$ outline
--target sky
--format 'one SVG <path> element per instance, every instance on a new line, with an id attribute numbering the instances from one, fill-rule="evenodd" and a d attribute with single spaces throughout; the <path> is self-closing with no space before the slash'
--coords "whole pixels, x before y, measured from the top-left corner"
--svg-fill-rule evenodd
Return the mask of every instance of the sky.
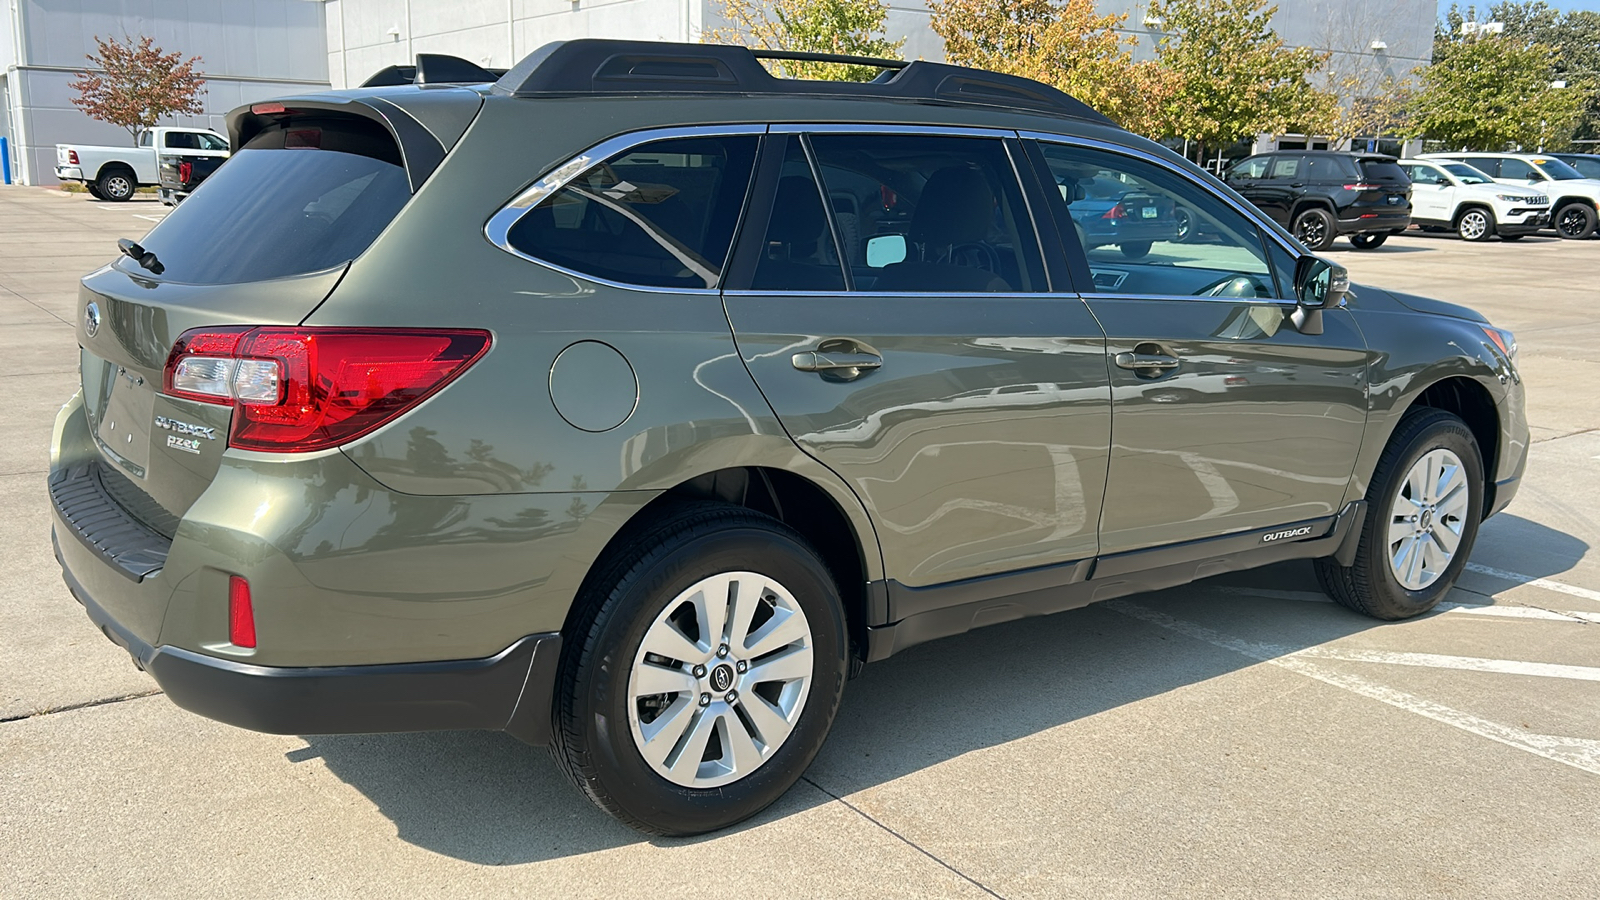
<path id="1" fill-rule="evenodd" d="M 1546 0 L 1550 6 L 1562 10 L 1583 10 L 1600 12 L 1600 0 Z"/>

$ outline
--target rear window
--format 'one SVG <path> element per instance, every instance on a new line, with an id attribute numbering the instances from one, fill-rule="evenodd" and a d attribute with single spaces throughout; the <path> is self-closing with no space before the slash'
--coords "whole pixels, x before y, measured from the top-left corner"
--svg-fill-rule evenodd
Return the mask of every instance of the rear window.
<path id="1" fill-rule="evenodd" d="M 360 120 L 295 119 L 258 134 L 148 234 L 142 243 L 165 267 L 161 280 L 199 284 L 221 284 L 259 281 L 324 270 L 346 263 L 363 253 L 411 197 L 409 183 L 392 138 L 378 125 Z"/>
<path id="2" fill-rule="evenodd" d="M 1405 173 L 1396 162 L 1383 160 L 1360 160 L 1365 179 L 1382 182 L 1389 182 L 1408 183 L 1409 181 Z"/>

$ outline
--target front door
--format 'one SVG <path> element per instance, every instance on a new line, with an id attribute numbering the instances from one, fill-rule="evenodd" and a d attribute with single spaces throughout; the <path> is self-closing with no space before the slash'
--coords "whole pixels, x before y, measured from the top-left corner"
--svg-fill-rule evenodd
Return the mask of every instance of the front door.
<path id="1" fill-rule="evenodd" d="M 1113 393 L 1113 450 L 1100 531 L 1103 555 L 1329 517 L 1340 511 L 1365 427 L 1367 351 L 1348 311 L 1327 311 L 1323 335 L 1302 335 L 1289 321 L 1293 255 L 1228 202 L 1164 165 L 1122 154 L 1059 143 L 1041 143 L 1050 176 L 1059 184 L 1090 178 L 1118 178 L 1192 209 L 1201 221 L 1202 242 L 1156 244 L 1146 257 L 1132 260 L 1097 249 L 1088 252 L 1096 291 L 1083 296 L 1106 332 Z"/>
<path id="2" fill-rule="evenodd" d="M 759 192 L 751 208 L 724 297 L 740 355 L 797 446 L 846 479 L 872 514 L 889 578 L 915 588 L 1093 557 L 1106 472 L 1110 417 L 1103 335 L 1081 298 L 1051 294 L 1012 160 L 1017 146 L 999 137 L 840 132 L 809 126 L 806 138 L 775 128 L 764 154 Z"/>

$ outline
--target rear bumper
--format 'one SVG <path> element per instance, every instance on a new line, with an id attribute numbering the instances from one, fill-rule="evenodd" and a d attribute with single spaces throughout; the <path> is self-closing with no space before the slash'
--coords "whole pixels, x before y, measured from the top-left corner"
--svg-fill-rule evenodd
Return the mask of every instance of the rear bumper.
<path id="1" fill-rule="evenodd" d="M 1336 232 L 1342 235 L 1381 232 L 1398 232 L 1407 229 L 1411 222 L 1410 210 L 1396 214 L 1379 214 L 1370 218 L 1336 219 Z"/>
<path id="2" fill-rule="evenodd" d="M 80 166 L 57 166 L 55 169 L 55 177 L 61 181 L 76 181 L 81 182 L 86 180 Z"/>
<path id="3" fill-rule="evenodd" d="M 558 633 L 527 635 L 491 658 L 388 665 L 302 667 L 268 667 L 221 659 L 170 646 L 151 646 L 119 623 L 86 592 L 63 557 L 57 537 L 56 552 L 66 584 L 105 637 L 127 650 L 137 666 L 151 675 L 173 703 L 196 714 L 250 730 L 280 734 L 374 733 L 466 729 L 504 730 L 529 743 L 541 746 L 549 742 L 551 705 L 562 641 Z"/>

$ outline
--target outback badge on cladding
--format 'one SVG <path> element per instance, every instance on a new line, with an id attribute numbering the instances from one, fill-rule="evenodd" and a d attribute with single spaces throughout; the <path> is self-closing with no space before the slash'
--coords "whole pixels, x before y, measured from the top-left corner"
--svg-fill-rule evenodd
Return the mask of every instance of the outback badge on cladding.
<path id="1" fill-rule="evenodd" d="M 1271 542 L 1299 537 L 1309 534 L 1312 530 L 1312 525 L 1306 525 L 1295 528 L 1282 530 L 1263 535 L 1262 542 Z"/>

